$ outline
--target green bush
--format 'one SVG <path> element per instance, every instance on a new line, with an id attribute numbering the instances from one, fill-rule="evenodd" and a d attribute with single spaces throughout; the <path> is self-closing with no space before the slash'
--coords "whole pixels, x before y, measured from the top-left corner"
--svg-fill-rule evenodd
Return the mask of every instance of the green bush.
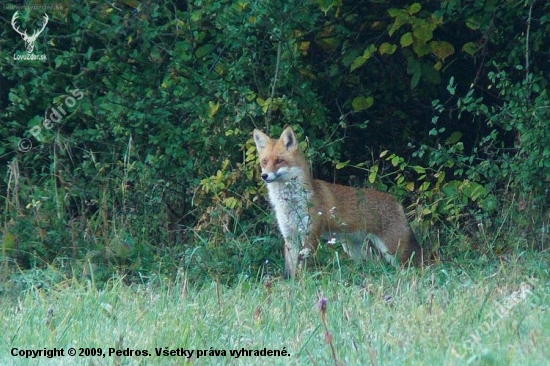
<path id="1" fill-rule="evenodd" d="M 160 266 L 168 273 L 175 273 L 178 266 L 192 267 L 196 277 L 213 276 L 226 281 L 238 273 L 257 274 L 267 256 L 276 266 L 281 240 L 266 202 L 264 186 L 259 182 L 256 153 L 249 131 L 258 127 L 275 136 L 288 124 L 296 129 L 318 178 L 360 186 L 371 185 L 393 192 L 405 201 L 424 237 L 441 230 L 479 236 L 479 222 L 498 228 L 510 219 L 535 236 L 540 247 L 545 247 L 548 203 L 548 72 L 546 64 L 549 31 L 547 3 L 406 2 L 345 3 L 340 1 L 238 2 L 219 0 L 157 3 L 124 1 L 112 3 L 79 1 L 61 9 L 48 10 L 49 23 L 36 42 L 35 52 L 47 55 L 47 61 L 15 61 L 12 53 L 25 54 L 24 42 L 9 24 L 15 10 L 1 7 L 2 29 L 0 67 L 0 159 L 1 189 L 4 193 L 2 261 L 28 268 L 67 258 L 78 273 L 89 275 L 89 268 L 99 268 L 107 275 L 115 271 L 137 276 Z M 43 15 L 27 8 L 20 11 L 19 25 L 30 32 Z M 50 124 L 44 122 L 59 105 L 65 110 L 60 120 Z M 22 137 L 33 145 L 26 153 L 20 144 Z"/>

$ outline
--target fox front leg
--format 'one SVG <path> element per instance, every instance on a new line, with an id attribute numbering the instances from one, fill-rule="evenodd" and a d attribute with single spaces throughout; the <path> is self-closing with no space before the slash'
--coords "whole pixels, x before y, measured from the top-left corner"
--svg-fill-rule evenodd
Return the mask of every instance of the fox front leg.
<path id="1" fill-rule="evenodd" d="M 284 253 L 285 255 L 285 262 L 284 279 L 293 279 L 295 276 L 298 263 L 299 249 L 299 243 L 293 240 L 285 239 Z"/>

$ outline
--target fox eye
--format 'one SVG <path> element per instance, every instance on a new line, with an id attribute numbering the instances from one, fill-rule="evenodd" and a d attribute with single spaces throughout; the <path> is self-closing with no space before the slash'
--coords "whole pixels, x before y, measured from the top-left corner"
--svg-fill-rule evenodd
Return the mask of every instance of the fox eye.
<path id="1" fill-rule="evenodd" d="M 261 162 L 261 164 L 266 165 L 267 163 L 267 159 L 262 159 Z"/>
<path id="2" fill-rule="evenodd" d="M 276 158 L 276 159 L 275 163 L 278 164 L 280 164 L 284 162 L 284 160 L 280 158 Z"/>

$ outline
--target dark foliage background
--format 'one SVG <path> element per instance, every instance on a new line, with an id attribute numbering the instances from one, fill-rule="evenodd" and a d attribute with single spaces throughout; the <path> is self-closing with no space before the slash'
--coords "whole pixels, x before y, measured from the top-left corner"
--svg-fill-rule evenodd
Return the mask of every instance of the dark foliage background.
<path id="1" fill-rule="evenodd" d="M 255 150 L 249 133 L 256 127 L 277 136 L 285 125 L 293 125 L 303 141 L 317 177 L 341 183 L 390 190 L 404 200 L 418 233 L 437 259 L 449 260 L 464 252 L 500 255 L 517 247 L 547 250 L 550 166 L 549 97 L 550 5 L 544 1 L 394 1 L 292 0 L 287 2 L 206 0 L 161 2 L 124 0 L 112 2 L 78 1 L 48 10 L 49 22 L 36 41 L 34 54 L 47 56 L 45 61 L 22 60 L 13 55 L 26 55 L 23 39 L 12 27 L 13 3 L 0 3 L 0 154 L 2 238 L 2 269 L 52 265 L 78 276 L 108 277 L 116 271 L 137 277 L 156 269 L 171 274 L 182 267 L 194 278 L 209 276 L 226 281 L 267 270 L 266 259 L 277 268 L 280 261 L 280 240 L 258 179 Z M 22 6 L 16 24 L 30 33 L 41 26 L 44 11 Z M 53 124 L 44 123 L 60 106 L 64 113 Z"/>

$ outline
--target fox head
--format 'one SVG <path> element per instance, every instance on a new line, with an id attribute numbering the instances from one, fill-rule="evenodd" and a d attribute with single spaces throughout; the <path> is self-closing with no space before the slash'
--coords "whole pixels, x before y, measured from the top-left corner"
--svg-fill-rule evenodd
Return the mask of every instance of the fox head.
<path id="1" fill-rule="evenodd" d="M 282 133 L 279 139 L 273 139 L 258 129 L 254 130 L 253 134 L 259 156 L 262 173 L 261 177 L 266 183 L 279 182 L 285 182 L 295 178 L 308 177 L 309 171 L 306 161 L 301 151 L 295 134 L 291 127 L 287 127 Z"/>

